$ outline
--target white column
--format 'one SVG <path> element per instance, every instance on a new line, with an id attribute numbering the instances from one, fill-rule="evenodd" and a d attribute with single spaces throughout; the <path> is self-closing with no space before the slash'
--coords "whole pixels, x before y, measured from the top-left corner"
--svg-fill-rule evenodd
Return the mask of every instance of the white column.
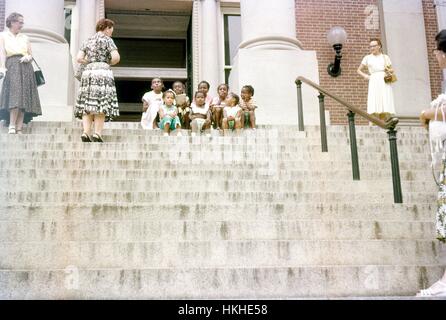
<path id="1" fill-rule="evenodd" d="M 96 21 L 97 21 L 101 19 L 105 18 L 105 1 L 103 0 L 96 0 Z"/>
<path id="2" fill-rule="evenodd" d="M 296 38 L 295 0 L 258 0 L 254 1 L 241 1 L 240 5 L 242 20 L 242 41 L 241 48 L 250 48 L 258 46 L 273 48 L 284 48 L 288 47 L 297 48 L 301 47 L 300 43 Z"/>
<path id="3" fill-rule="evenodd" d="M 238 93 L 243 85 L 252 85 L 255 89 L 255 99 L 259 105 L 256 116 L 258 124 L 293 125 L 298 125 L 297 98 L 295 80 L 298 76 L 304 76 L 319 84 L 319 72 L 316 51 L 305 51 L 301 49 L 300 43 L 296 38 L 295 0 L 240 0 L 241 12 L 242 43 L 241 43 L 231 71 L 229 84 L 232 90 Z M 305 124 L 310 125 L 318 124 L 318 101 L 316 93 L 307 86 L 303 86 L 304 118 Z"/>
<path id="4" fill-rule="evenodd" d="M 382 0 L 383 16 L 383 23 L 387 48 L 387 52 L 390 57 L 398 79 L 396 83 L 392 84 L 395 102 L 395 107 L 397 115 L 408 116 L 418 116 L 421 109 L 429 105 L 432 99 L 431 92 L 425 24 L 423 9 L 422 0 L 405 0 L 402 6 L 400 0 Z M 410 36 L 402 36 L 402 30 L 410 30 Z"/>
<path id="5" fill-rule="evenodd" d="M 202 20 L 201 29 L 202 38 L 201 49 L 201 65 L 200 80 L 206 80 L 211 84 L 210 93 L 214 97 L 216 94 L 216 90 L 219 83 L 219 69 L 218 52 L 219 48 L 218 43 L 218 26 L 217 24 L 219 20 L 217 16 L 217 7 L 218 3 L 217 0 L 202 0 L 201 15 L 201 22 Z"/>
<path id="6" fill-rule="evenodd" d="M 96 0 L 77 0 L 78 11 L 80 16 L 79 27 L 79 46 L 90 37 L 95 34 L 96 26 L 96 10 L 97 6 L 96 4 Z"/>
<path id="7" fill-rule="evenodd" d="M 64 43 L 65 41 L 63 37 L 65 21 L 64 16 L 64 0 L 6 0 L 5 5 L 5 18 L 12 12 L 18 12 L 24 16 L 25 24 L 23 31 L 36 41 L 52 41 L 58 43 Z"/>
<path id="8" fill-rule="evenodd" d="M 76 64 L 76 58 L 79 48 L 79 31 L 80 21 L 79 8 L 77 5 L 72 8 L 71 19 L 71 24 L 70 37 L 71 41 L 70 46 L 70 51 L 74 67 Z"/>
<path id="9" fill-rule="evenodd" d="M 42 109 L 43 116 L 35 118 L 36 121 L 72 121 L 73 117 L 72 108 L 72 103 L 69 98 L 69 84 L 73 77 L 70 67 L 71 62 L 68 44 L 64 37 L 65 18 L 64 13 L 64 0 L 7 0 L 5 4 L 5 10 L 6 16 L 13 12 L 17 12 L 23 15 L 25 24 L 24 28 L 22 32 L 30 37 L 32 47 L 33 55 L 41 67 L 46 80 L 46 84 L 38 88 Z"/>
<path id="10" fill-rule="evenodd" d="M 201 13 L 200 15 L 201 9 L 201 5 L 199 0 L 194 0 L 193 4 L 192 19 L 192 39 L 193 47 L 192 45 L 193 64 L 192 93 L 193 93 L 198 89 L 196 89 L 200 80 L 200 72 L 201 52 L 200 48 L 201 40 Z"/>
<path id="11" fill-rule="evenodd" d="M 443 5 L 437 5 L 436 8 L 437 18 L 439 31 L 446 29 L 446 7 L 443 3 Z M 446 70 L 443 70 L 442 93 L 446 91 Z M 428 41 L 434 41 L 434 39 L 428 39 Z"/>

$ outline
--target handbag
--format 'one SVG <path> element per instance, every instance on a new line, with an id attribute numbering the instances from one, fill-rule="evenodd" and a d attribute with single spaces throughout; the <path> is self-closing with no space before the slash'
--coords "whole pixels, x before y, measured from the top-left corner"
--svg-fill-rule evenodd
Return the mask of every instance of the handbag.
<path id="1" fill-rule="evenodd" d="M 37 86 L 41 86 L 45 84 L 46 83 L 45 80 L 43 73 L 40 67 L 34 58 L 33 59 L 33 60 L 37 67 L 37 70 L 34 71 L 35 78 Z"/>
<path id="2" fill-rule="evenodd" d="M 74 75 L 75 78 L 79 81 L 81 81 L 82 75 L 85 69 L 86 65 L 87 64 L 79 64 L 77 69 Z"/>
<path id="3" fill-rule="evenodd" d="M 391 70 L 391 66 L 388 62 L 386 58 L 386 56 L 384 56 L 385 64 L 385 74 L 384 79 L 385 83 L 393 83 L 397 81 L 397 78 L 394 72 L 392 71 Z"/>

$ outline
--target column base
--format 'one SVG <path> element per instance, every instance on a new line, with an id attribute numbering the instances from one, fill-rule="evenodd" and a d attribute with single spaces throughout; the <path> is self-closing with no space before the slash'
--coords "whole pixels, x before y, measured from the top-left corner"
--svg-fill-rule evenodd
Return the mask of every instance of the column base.
<path id="1" fill-rule="evenodd" d="M 33 122 L 71 122 L 74 120 L 73 111 L 73 106 L 61 105 L 42 105 L 42 116 L 37 117 L 33 118 Z"/>
<path id="2" fill-rule="evenodd" d="M 257 124 L 278 125 L 298 125 L 297 91 L 295 81 L 298 76 L 303 76 L 319 84 L 319 72 L 316 51 L 265 49 L 239 49 L 238 53 L 234 60 L 233 68 L 230 75 L 229 84 L 232 91 L 239 94 L 243 85 L 252 85 L 255 90 L 254 98 L 260 107 L 256 110 Z M 319 125 L 319 110 L 318 93 L 308 86 L 303 85 L 303 108 L 305 125 Z M 326 117 L 328 125 L 330 117 L 327 113 Z"/>
<path id="3" fill-rule="evenodd" d="M 68 44 L 61 44 L 45 42 L 32 43 L 33 55 L 41 68 L 46 81 L 46 84 L 38 88 L 40 100 L 42 107 L 42 116 L 35 118 L 35 121 L 71 121 L 73 117 L 72 113 L 74 80 L 71 63 Z"/>

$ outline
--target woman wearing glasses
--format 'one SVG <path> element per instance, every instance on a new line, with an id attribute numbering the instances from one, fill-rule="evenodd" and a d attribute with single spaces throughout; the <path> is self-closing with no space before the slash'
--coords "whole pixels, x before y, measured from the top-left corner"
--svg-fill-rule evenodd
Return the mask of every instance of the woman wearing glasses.
<path id="1" fill-rule="evenodd" d="M 41 106 L 33 68 L 31 64 L 33 59 L 32 55 L 31 44 L 29 38 L 21 32 L 24 25 L 24 19 L 22 15 L 14 12 L 9 15 L 6 20 L 6 25 L 8 29 L 0 35 L 0 62 L 1 74 L 5 76 L 2 91 L 0 105 L 0 120 L 5 120 L 9 127 L 8 134 L 22 134 L 23 123 L 28 123 L 32 118 L 42 114 Z"/>
<path id="2" fill-rule="evenodd" d="M 382 44 L 380 40 L 374 37 L 370 42 L 370 54 L 364 57 L 357 71 L 360 76 L 369 81 L 367 108 L 367 112 L 385 121 L 395 114 L 394 100 L 392 88 L 391 84 L 385 82 L 386 70 L 392 72 L 390 58 L 382 52 Z"/>

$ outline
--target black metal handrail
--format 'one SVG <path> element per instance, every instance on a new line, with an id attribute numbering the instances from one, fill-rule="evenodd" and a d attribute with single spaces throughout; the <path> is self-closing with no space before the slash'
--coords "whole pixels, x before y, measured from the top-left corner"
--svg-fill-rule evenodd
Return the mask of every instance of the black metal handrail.
<path id="1" fill-rule="evenodd" d="M 399 121 L 399 118 L 392 118 L 387 121 L 384 121 L 371 115 L 347 102 L 324 89 L 317 84 L 306 78 L 301 76 L 296 79 L 298 107 L 298 117 L 299 131 L 304 131 L 303 103 L 302 94 L 302 82 L 308 85 L 319 91 L 319 104 L 320 120 L 321 140 L 322 152 L 328 152 L 326 124 L 325 117 L 325 95 L 336 101 L 348 109 L 348 118 L 350 137 L 350 141 L 352 161 L 352 171 L 354 180 L 360 180 L 358 153 L 356 137 L 355 120 L 355 115 L 357 114 L 381 128 L 387 130 L 390 147 L 393 187 L 394 199 L 394 203 L 403 203 L 397 145 L 397 132 L 395 129 Z"/>

